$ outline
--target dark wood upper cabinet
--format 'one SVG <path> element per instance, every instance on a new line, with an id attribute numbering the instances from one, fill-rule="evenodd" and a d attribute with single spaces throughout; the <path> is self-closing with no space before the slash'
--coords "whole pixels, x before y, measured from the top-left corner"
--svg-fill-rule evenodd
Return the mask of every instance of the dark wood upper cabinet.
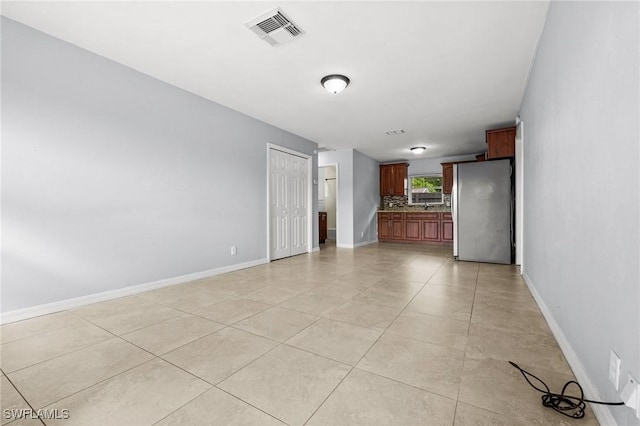
<path id="1" fill-rule="evenodd" d="M 515 146 L 516 126 L 506 128 L 489 130 L 486 131 L 487 155 L 487 159 L 494 159 L 515 157 Z"/>
<path id="2" fill-rule="evenodd" d="M 380 195 L 384 196 L 387 195 L 393 195 L 400 196 L 405 194 L 405 187 L 407 176 L 408 163 L 396 163 L 394 164 L 386 164 L 380 165 Z"/>
<path id="3" fill-rule="evenodd" d="M 444 194 L 451 194 L 452 190 L 453 182 L 453 163 L 442 163 L 441 166 L 442 166 L 443 186 L 442 190 Z"/>

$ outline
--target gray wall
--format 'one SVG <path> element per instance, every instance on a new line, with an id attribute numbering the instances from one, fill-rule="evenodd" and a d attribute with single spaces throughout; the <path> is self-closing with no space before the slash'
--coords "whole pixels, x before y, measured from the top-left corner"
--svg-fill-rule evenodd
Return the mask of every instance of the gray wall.
<path id="1" fill-rule="evenodd" d="M 410 176 L 426 174 L 442 174 L 442 168 L 441 163 L 448 162 L 460 161 L 475 160 L 475 154 L 473 155 L 467 155 L 433 158 L 415 159 L 411 159 L 408 161 L 409 165 L 408 173 Z"/>
<path id="2" fill-rule="evenodd" d="M 106 59 L 2 17 L 2 302 L 0 309 L 4 312 L 267 258 L 266 210 L 267 142 L 274 143 L 311 155 L 318 145 L 154 79 Z M 317 217 L 317 186 L 313 186 L 313 213 Z M 230 245 L 238 246 L 238 256 L 230 257 Z M 314 221 L 314 242 L 317 247 L 317 220 Z M 317 174 L 317 157 L 312 168 Z"/>
<path id="3" fill-rule="evenodd" d="M 337 235 L 337 246 L 348 247 L 376 240 L 377 236 L 377 226 L 375 213 L 379 205 L 379 169 L 377 161 L 353 149 L 320 152 L 318 156 L 319 167 L 337 164 L 337 217 L 336 221 Z"/>
<path id="4" fill-rule="evenodd" d="M 539 296 L 543 306 L 559 330 L 560 340 L 578 361 L 573 367 L 580 367 L 602 399 L 616 401 L 620 398 L 608 380 L 608 360 L 610 347 L 622 358 L 622 381 L 630 370 L 636 378 L 640 378 L 639 201 L 639 87 L 638 83 L 639 7 L 638 2 L 552 2 L 520 113 L 524 123 L 524 274 Z M 608 408 L 619 425 L 640 425 L 634 412 L 625 406 Z M 592 196 L 595 187 L 607 196 L 596 201 Z"/>
<path id="5" fill-rule="evenodd" d="M 353 241 L 355 245 L 377 240 L 377 212 L 380 202 L 379 171 L 379 162 L 357 151 L 353 150 L 353 181 L 354 185 L 353 198 L 353 216 L 354 214 Z"/>

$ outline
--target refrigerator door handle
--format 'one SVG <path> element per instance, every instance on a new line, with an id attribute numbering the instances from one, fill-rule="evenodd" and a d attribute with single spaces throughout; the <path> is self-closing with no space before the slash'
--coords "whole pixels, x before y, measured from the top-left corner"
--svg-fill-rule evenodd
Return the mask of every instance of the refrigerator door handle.
<path id="1" fill-rule="evenodd" d="M 452 213 L 453 229 L 453 255 L 456 260 L 458 257 L 458 219 L 457 215 L 458 209 L 458 189 L 457 185 L 458 175 L 458 168 L 457 164 L 453 164 L 453 180 L 451 198 Z"/>

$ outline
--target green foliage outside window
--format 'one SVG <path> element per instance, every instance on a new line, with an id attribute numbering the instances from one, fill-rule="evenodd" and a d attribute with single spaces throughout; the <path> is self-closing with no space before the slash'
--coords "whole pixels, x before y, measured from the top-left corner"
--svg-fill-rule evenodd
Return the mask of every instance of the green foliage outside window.
<path id="1" fill-rule="evenodd" d="M 441 192 L 442 184 L 442 177 L 433 177 L 422 176 L 418 177 L 411 177 L 411 188 L 426 188 L 429 193 Z"/>

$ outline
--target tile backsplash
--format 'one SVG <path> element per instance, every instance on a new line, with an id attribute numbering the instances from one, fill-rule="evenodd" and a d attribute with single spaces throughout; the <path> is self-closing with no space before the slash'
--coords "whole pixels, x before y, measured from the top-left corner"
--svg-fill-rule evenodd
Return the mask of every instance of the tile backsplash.
<path id="1" fill-rule="evenodd" d="M 413 205 L 409 205 L 407 196 L 382 196 L 381 199 L 380 210 L 386 210 L 407 209 L 424 210 L 424 206 L 421 204 Z M 449 211 L 451 204 L 451 194 L 443 194 L 443 205 L 430 207 L 429 210 L 433 209 L 437 210 L 441 209 Z"/>
<path id="2" fill-rule="evenodd" d="M 408 206 L 408 196 L 383 196 L 382 201 L 381 208 L 402 208 Z"/>

